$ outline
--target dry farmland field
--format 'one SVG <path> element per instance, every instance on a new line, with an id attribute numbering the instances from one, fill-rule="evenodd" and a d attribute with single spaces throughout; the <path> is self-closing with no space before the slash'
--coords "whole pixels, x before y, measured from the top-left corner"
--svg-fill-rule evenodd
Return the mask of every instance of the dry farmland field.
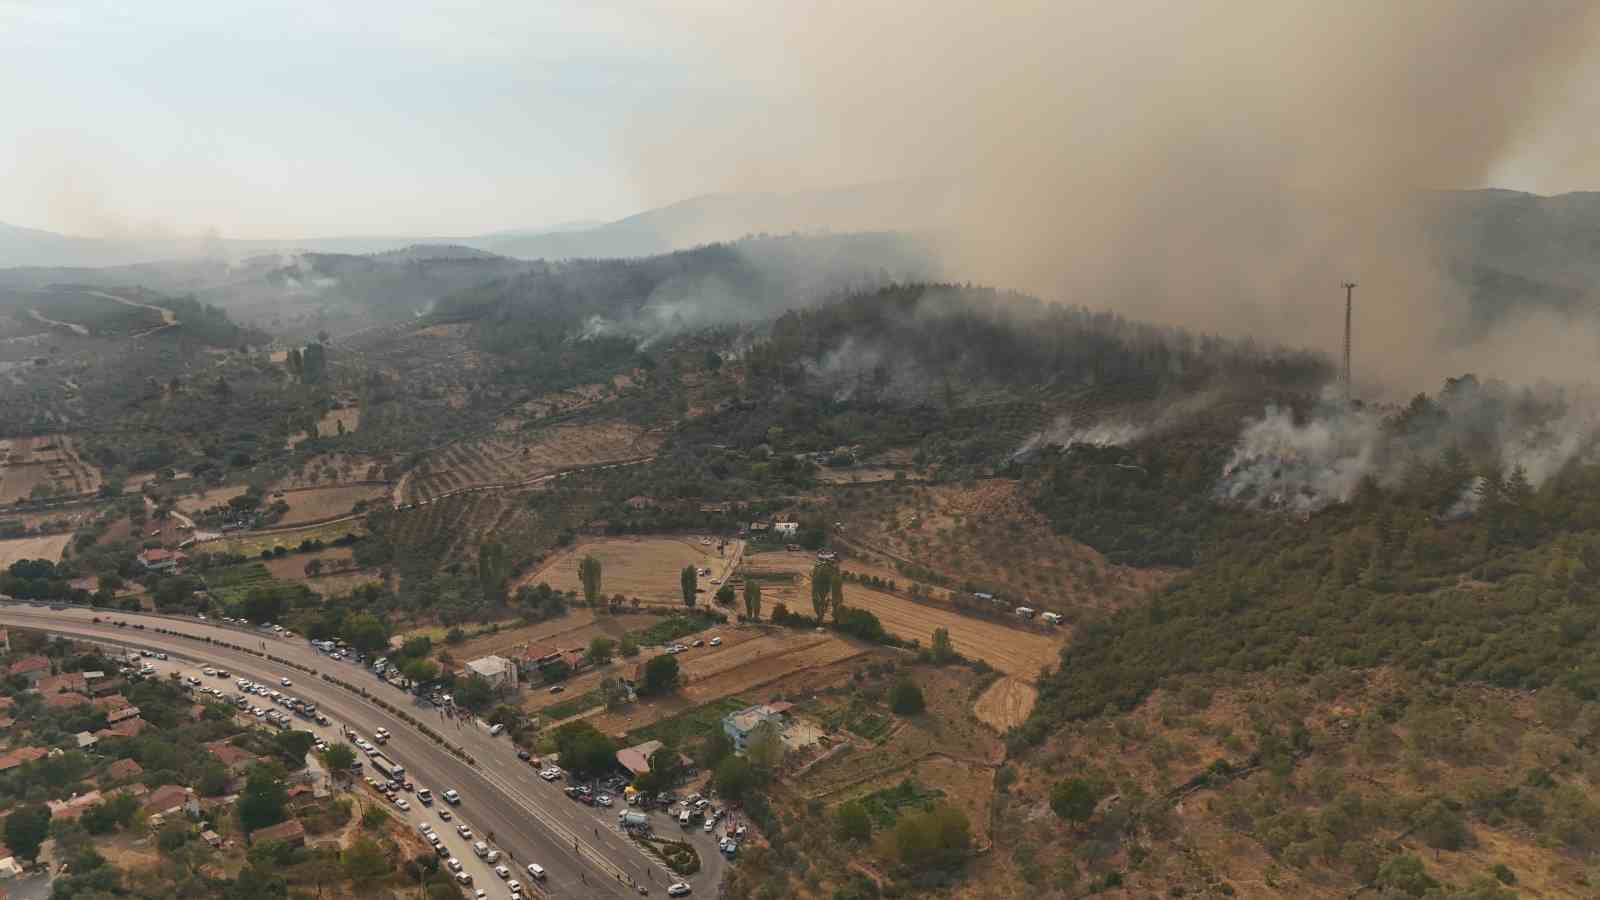
<path id="1" fill-rule="evenodd" d="M 388 494 L 388 488 L 382 485 L 345 485 L 332 487 L 286 491 L 281 499 L 290 507 L 278 524 L 291 525 L 328 519 L 349 513 L 357 502 L 377 500 Z"/>
<path id="2" fill-rule="evenodd" d="M 628 598 L 638 597 L 647 604 L 683 605 L 679 574 L 686 565 L 710 567 L 712 576 L 700 578 L 701 605 L 709 604 L 716 587 L 711 580 L 728 577 L 725 570 L 739 552 L 739 542 L 729 542 L 724 555 L 718 555 L 716 540 L 696 537 L 640 537 L 636 538 L 610 538 L 585 542 L 555 555 L 542 567 L 524 580 L 526 584 L 548 583 L 551 587 L 564 591 L 582 591 L 576 570 L 580 559 L 591 554 L 602 563 L 602 593 L 609 597 L 619 593 Z M 713 540 L 705 545 L 701 540 Z"/>
<path id="3" fill-rule="evenodd" d="M 331 572 L 353 567 L 353 551 L 348 547 L 332 547 L 316 553 L 294 554 L 263 562 L 265 566 L 274 578 L 289 580 L 303 578 L 305 565 L 314 559 L 321 560 L 325 570 Z"/>
<path id="4" fill-rule="evenodd" d="M 1042 667 L 1056 664 L 1063 641 L 1061 636 L 1026 630 L 992 621 L 962 615 L 945 606 L 911 600 L 849 582 L 844 587 L 845 604 L 871 611 L 889 632 L 904 639 L 920 640 L 926 647 L 935 628 L 947 628 L 957 651 L 968 658 L 980 659 L 1000 671 L 1032 684 Z M 811 614 L 808 576 L 814 560 L 804 553 L 783 552 L 747 556 L 740 571 L 747 577 L 755 577 L 762 581 L 764 607 L 769 610 L 780 601 L 793 611 Z"/>
<path id="5" fill-rule="evenodd" d="M 681 692 L 690 699 L 701 703 L 744 692 L 788 678 L 798 672 L 830 665 L 865 654 L 869 648 L 831 634 L 782 631 L 734 643 L 730 635 L 750 633 L 744 629 L 733 631 L 724 628 L 721 633 L 730 642 L 720 647 L 695 648 L 685 655 L 682 665 L 688 682 Z"/>
<path id="6" fill-rule="evenodd" d="M 555 426 L 524 435 L 507 435 L 491 439 L 453 444 L 431 454 L 418 469 L 407 474 L 397 493 L 402 503 L 424 502 L 453 492 L 479 486 L 525 482 L 571 468 L 630 460 L 651 455 L 659 445 L 659 438 L 635 426 L 620 423 Z"/>
<path id="7" fill-rule="evenodd" d="M 184 513 L 196 513 L 213 506 L 225 504 L 235 497 L 243 495 L 248 489 L 248 485 L 238 484 L 213 488 L 200 493 L 179 498 L 175 504 L 177 510 Z"/>
<path id="8" fill-rule="evenodd" d="M 876 484 L 835 492 L 839 515 L 846 525 L 840 537 L 853 551 L 854 561 L 876 557 L 879 564 L 891 568 L 900 560 L 940 573 L 955 583 L 970 581 L 1015 600 L 1016 604 L 1063 612 L 1077 608 L 1116 608 L 1134 601 L 1169 581 L 1173 573 L 1115 565 L 1091 548 L 1055 532 L 1033 506 L 1026 487 L 1019 481 L 995 478 L 968 484 Z"/>
<path id="9" fill-rule="evenodd" d="M 1037 690 L 1031 685 L 1009 676 L 998 679 L 978 697 L 974 707 L 974 713 L 979 720 L 1003 733 L 1013 727 L 1021 725 L 1031 710 L 1037 698 Z"/>
<path id="10" fill-rule="evenodd" d="M 547 644 L 561 650 L 586 649 L 592 637 L 604 636 L 619 640 L 626 632 L 646 628 L 660 621 L 660 617 L 640 614 L 597 615 L 585 608 L 573 608 L 566 616 L 533 625 L 504 628 L 497 632 L 472 638 L 457 646 L 448 648 L 454 657 L 465 660 L 491 654 L 511 655 L 531 643 Z"/>
<path id="11" fill-rule="evenodd" d="M 272 485 L 274 489 L 283 490 L 306 487 L 330 486 L 358 481 L 377 481 L 384 480 L 382 459 L 372 456 L 353 454 L 332 453 L 318 455 L 308 460 L 297 470 L 292 471 Z"/>
<path id="12" fill-rule="evenodd" d="M 0 505 L 30 498 L 36 488 L 44 488 L 53 495 L 68 496 L 91 493 L 100 489 L 101 479 L 99 471 L 81 459 L 71 437 L 64 435 L 48 435 L 35 437 L 19 437 L 0 440 Z"/>
<path id="13" fill-rule="evenodd" d="M 45 536 L 23 538 L 8 540 L 0 540 L 0 569 L 8 568 L 12 564 L 18 561 L 28 559 L 44 559 L 57 562 L 71 539 L 71 534 L 57 534 Z"/>

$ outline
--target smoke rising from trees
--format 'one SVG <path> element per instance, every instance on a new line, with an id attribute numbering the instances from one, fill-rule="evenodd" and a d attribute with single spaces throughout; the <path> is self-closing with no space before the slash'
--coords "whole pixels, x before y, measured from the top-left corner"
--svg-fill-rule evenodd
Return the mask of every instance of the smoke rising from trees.
<path id="1" fill-rule="evenodd" d="M 801 5 L 733 17 L 679 10 L 724 72 L 783 99 L 750 118 L 722 113 L 650 126 L 633 144 L 644 188 L 669 196 L 697 189 L 799 189 L 868 178 L 947 176 L 955 187 L 929 202 L 925 224 L 940 229 L 948 273 L 1179 325 L 1335 349 L 1339 340 L 1342 279 L 1357 279 L 1357 377 L 1416 390 L 1443 376 L 1500 364 L 1506 377 L 1569 377 L 1593 353 L 1594 334 L 1557 319 L 1516 320 L 1491 334 L 1462 334 L 1462 289 L 1446 277 L 1420 191 L 1485 185 L 1499 164 L 1566 101 L 1569 82 L 1595 37 L 1595 7 L 1581 3 L 1306 1 L 1233 3 L 941 2 L 916 9 L 870 0 L 852 5 Z M 1528 358 L 1523 351 L 1563 333 L 1562 351 Z"/>

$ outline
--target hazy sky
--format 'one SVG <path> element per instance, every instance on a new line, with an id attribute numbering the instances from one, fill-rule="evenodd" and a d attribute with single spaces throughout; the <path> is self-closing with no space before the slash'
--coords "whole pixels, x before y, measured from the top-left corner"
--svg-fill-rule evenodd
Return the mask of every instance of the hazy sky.
<path id="1" fill-rule="evenodd" d="M 688 131 L 778 143 L 810 129 L 805 79 L 788 72 L 795 4 L 740 5 L 712 0 L 620 3 L 483 0 L 434 8 L 407 2 L 232 0 L 139 0 L 133 3 L 0 0 L 0 79 L 7 102 L 0 120 L 0 222 L 85 234 L 158 229 L 258 238 L 363 233 L 460 234 L 620 216 L 694 192 L 733 187 L 795 188 L 912 173 L 848 146 L 788 170 L 759 169 L 748 177 L 697 163 L 697 151 L 667 167 L 649 164 Z M 1540 138 L 1530 140 L 1492 176 L 1500 185 L 1550 192 L 1583 187 L 1592 156 L 1586 143 Z M 1587 136 L 1594 105 L 1578 101 L 1552 120 Z M 882 41 L 908 36 L 881 14 L 867 21 Z M 907 3 L 906 17 L 937 16 L 937 7 Z M 910 40 L 921 32 L 908 17 Z"/>
<path id="2" fill-rule="evenodd" d="M 0 79 L 7 101 L 0 123 L 0 222 L 84 233 L 157 227 L 187 232 L 212 228 L 240 237 L 370 232 L 463 233 L 629 214 L 641 205 L 621 143 L 632 124 L 667 110 L 748 104 L 748 94 L 703 70 L 661 12 L 640 6 L 622 12 L 591 2 L 462 2 L 431 11 L 411 2 L 280 2 L 268 0 L 140 0 L 136 3 L 0 0 Z"/>

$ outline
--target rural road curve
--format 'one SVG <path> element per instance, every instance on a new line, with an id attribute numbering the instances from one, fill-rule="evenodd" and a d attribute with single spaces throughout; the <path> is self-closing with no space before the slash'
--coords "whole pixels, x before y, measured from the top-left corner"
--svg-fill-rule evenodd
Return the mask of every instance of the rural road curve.
<path id="1" fill-rule="evenodd" d="M 416 782 L 440 792 L 454 787 L 464 799 L 456 811 L 477 830 L 496 832 L 495 844 L 525 870 L 527 862 L 537 862 L 549 871 L 548 881 L 535 886 L 551 897 L 635 897 L 635 891 L 618 879 L 649 885 L 652 896 L 663 893 L 665 885 L 676 879 L 614 828 L 615 814 L 570 802 L 557 787 L 543 783 L 531 767 L 516 758 L 513 744 L 466 723 L 459 731 L 442 714 L 374 678 L 366 669 L 325 658 L 302 640 L 275 639 L 249 630 L 170 617 L 79 608 L 55 610 L 21 604 L 0 605 L 0 624 L 41 630 L 69 637 L 156 649 L 202 664 L 215 665 L 264 684 L 276 684 L 282 676 L 294 680 L 293 693 L 315 703 L 337 724 L 346 724 L 367 736 L 381 726 L 394 732 L 388 748 Z M 361 696 L 290 667 L 254 655 L 197 640 L 204 637 L 257 648 L 262 644 L 275 656 L 352 683 L 431 724 L 445 739 L 462 745 L 477 761 L 476 767 L 465 762 Z M 717 897 L 723 864 L 720 854 L 699 849 L 705 868 L 689 880 L 698 896 Z M 114 620 L 145 624 L 145 630 L 115 627 Z M 153 633 L 157 626 L 184 636 Z"/>

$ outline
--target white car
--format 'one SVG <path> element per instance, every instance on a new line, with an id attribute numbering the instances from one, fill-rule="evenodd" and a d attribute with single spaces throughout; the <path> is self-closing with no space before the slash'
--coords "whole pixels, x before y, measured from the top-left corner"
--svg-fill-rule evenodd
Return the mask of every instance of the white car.
<path id="1" fill-rule="evenodd" d="M 255 707 L 251 709 L 253 715 L 258 718 L 263 718 L 266 714 L 266 710 L 259 707 Z"/>
<path id="2" fill-rule="evenodd" d="M 457 833 L 464 839 L 471 840 L 473 834 L 470 828 L 463 824 L 457 826 Z"/>
<path id="3" fill-rule="evenodd" d="M 441 806 L 437 811 L 439 818 L 443 821 L 449 821 L 453 818 L 451 811 Z"/>
<path id="4" fill-rule="evenodd" d="M 612 804 L 612 799 L 609 794 L 601 794 L 596 798 L 596 802 L 603 807 L 610 807 Z"/>
<path id="5" fill-rule="evenodd" d="M 545 871 L 540 865 L 531 863 L 527 867 L 527 871 L 532 878 L 542 881 L 545 877 Z"/>
<path id="6" fill-rule="evenodd" d="M 513 879 L 508 881 L 507 887 L 512 895 L 520 897 L 522 894 L 522 885 L 517 881 Z"/>
<path id="7" fill-rule="evenodd" d="M 395 801 L 395 806 L 402 811 L 408 812 L 411 808 L 409 802 L 402 797 L 397 797 Z"/>
<path id="8" fill-rule="evenodd" d="M 426 835 L 432 834 L 434 831 L 433 826 L 428 822 L 425 821 L 419 824 L 419 831 Z"/>
<path id="9" fill-rule="evenodd" d="M 667 888 L 667 895 L 673 897 L 679 897 L 689 895 L 692 891 L 692 886 L 685 882 L 678 882 L 671 885 Z"/>
<path id="10" fill-rule="evenodd" d="M 281 677 L 280 680 L 280 684 L 285 687 L 288 687 L 292 686 L 292 681 L 286 677 Z"/>
<path id="11" fill-rule="evenodd" d="M 510 871 L 505 865 L 499 865 L 494 868 L 494 871 L 497 876 L 503 879 L 509 879 L 510 875 Z"/>
<path id="12" fill-rule="evenodd" d="M 447 867 L 453 871 L 459 871 L 462 869 L 462 865 L 458 859 L 454 857 L 447 858 Z"/>
<path id="13" fill-rule="evenodd" d="M 712 637 L 709 642 L 711 646 L 720 646 L 722 643 L 722 637 Z"/>

